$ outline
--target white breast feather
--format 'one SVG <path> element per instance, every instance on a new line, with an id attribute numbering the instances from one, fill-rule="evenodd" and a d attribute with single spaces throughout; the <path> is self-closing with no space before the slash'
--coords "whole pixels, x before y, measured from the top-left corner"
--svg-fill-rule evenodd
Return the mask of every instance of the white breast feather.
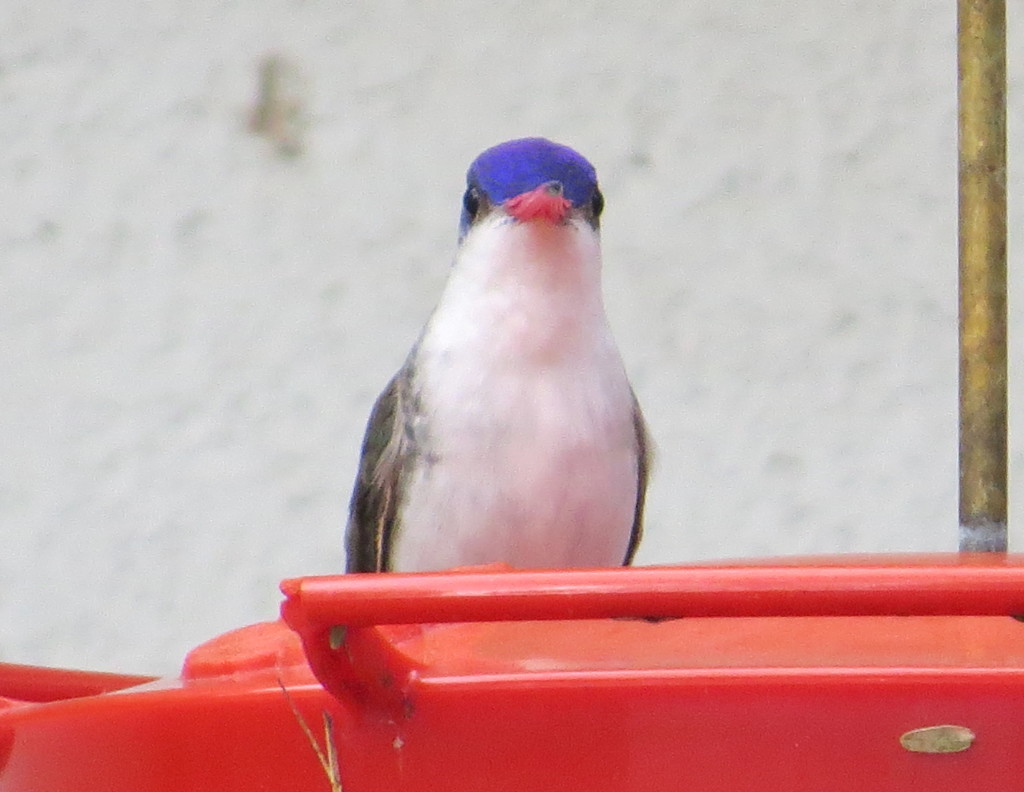
<path id="1" fill-rule="evenodd" d="M 559 227 L 541 223 L 514 223 L 498 216 L 469 231 L 444 294 L 422 338 L 416 364 L 416 381 L 423 418 L 419 427 L 428 450 L 408 480 L 392 567 L 397 571 L 419 571 L 501 561 L 523 568 L 620 565 L 628 546 L 637 494 L 638 463 L 630 386 L 604 312 L 600 282 L 599 235 L 581 219 Z"/>

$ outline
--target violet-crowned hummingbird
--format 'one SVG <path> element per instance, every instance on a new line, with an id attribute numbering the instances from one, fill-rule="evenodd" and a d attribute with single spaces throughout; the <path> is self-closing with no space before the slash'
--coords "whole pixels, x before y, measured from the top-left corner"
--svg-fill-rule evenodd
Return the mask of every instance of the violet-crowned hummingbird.
<path id="1" fill-rule="evenodd" d="M 640 540 L 649 461 L 645 425 L 606 318 L 601 289 L 599 219 L 604 205 L 593 166 L 574 150 L 538 137 L 509 141 L 484 151 L 469 167 L 455 258 L 443 295 L 406 360 L 375 403 L 366 430 L 346 535 L 349 572 L 425 571 L 496 562 L 520 568 L 594 567 L 630 564 Z"/>

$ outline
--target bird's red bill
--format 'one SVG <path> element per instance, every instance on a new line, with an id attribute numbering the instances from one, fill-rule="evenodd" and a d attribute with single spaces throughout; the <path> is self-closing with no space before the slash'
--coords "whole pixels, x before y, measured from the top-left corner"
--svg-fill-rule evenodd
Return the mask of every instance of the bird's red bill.
<path id="1" fill-rule="evenodd" d="M 537 219 L 545 219 L 551 222 L 558 222 L 564 219 L 572 205 L 570 201 L 559 194 L 553 194 L 545 184 L 534 190 L 520 194 L 506 201 L 505 208 L 509 215 L 521 221 L 527 221 Z"/>

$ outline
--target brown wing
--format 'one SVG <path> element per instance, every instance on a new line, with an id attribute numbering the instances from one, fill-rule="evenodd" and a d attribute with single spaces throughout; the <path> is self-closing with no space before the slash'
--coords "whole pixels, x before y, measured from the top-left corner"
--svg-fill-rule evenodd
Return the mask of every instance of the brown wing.
<path id="1" fill-rule="evenodd" d="M 411 403 L 407 363 L 392 379 L 374 404 L 364 437 L 359 468 L 350 503 L 349 519 L 346 531 L 347 572 L 383 572 L 389 569 L 391 540 L 396 529 L 402 479 L 412 452 L 409 434 Z"/>
<path id="2" fill-rule="evenodd" d="M 622 564 L 627 566 L 631 564 L 641 541 L 643 529 L 643 516 L 652 450 L 645 422 L 637 400 L 634 393 L 633 398 L 633 414 L 638 456 L 638 489 L 633 522 L 629 544 Z"/>

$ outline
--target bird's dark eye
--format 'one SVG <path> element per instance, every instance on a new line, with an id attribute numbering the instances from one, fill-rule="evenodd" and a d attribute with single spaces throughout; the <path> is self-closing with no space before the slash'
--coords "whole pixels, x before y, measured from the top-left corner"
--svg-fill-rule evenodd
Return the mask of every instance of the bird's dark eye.
<path id="1" fill-rule="evenodd" d="M 600 216 L 604 207 L 604 199 L 599 189 L 596 189 L 591 200 L 591 210 L 594 217 L 596 218 Z"/>
<path id="2" fill-rule="evenodd" d="M 477 191 L 474 187 L 469 187 L 466 192 L 463 199 L 464 208 L 470 220 L 475 219 L 480 208 L 480 199 Z"/>

